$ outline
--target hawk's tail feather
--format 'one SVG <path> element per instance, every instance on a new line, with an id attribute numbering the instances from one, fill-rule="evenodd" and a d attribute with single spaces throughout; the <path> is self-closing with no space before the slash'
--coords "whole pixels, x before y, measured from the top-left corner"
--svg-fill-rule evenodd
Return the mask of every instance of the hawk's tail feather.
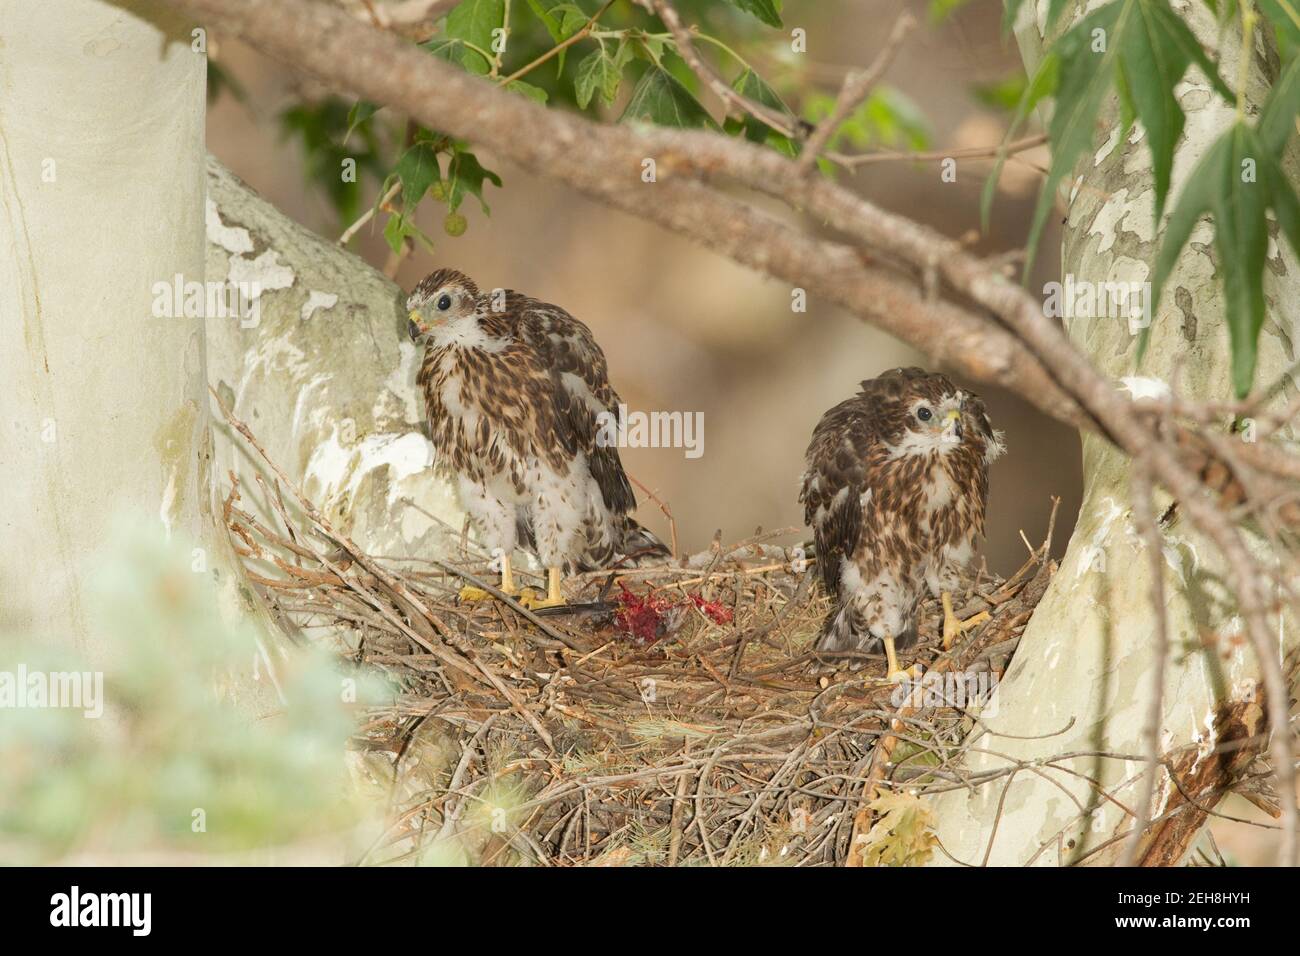
<path id="1" fill-rule="evenodd" d="M 872 634 L 853 606 L 847 603 L 841 603 L 834 607 L 828 614 L 823 623 L 816 645 L 816 650 L 831 652 L 855 650 L 866 652 L 876 652 L 882 649 L 882 640 Z M 908 628 L 893 638 L 896 650 L 906 650 L 914 644 L 919 635 L 914 621 Z"/>
<path id="2" fill-rule="evenodd" d="M 671 557 L 671 551 L 660 539 L 629 516 L 623 516 L 622 542 L 618 548 L 619 554 L 635 567 L 643 563 L 657 563 Z"/>
<path id="3" fill-rule="evenodd" d="M 853 613 L 849 605 L 842 604 L 832 608 L 823 623 L 815 648 L 820 651 L 835 652 L 853 650 L 868 650 L 869 646 L 874 640 L 869 632 L 860 632 L 853 627 Z"/>
<path id="4" fill-rule="evenodd" d="M 613 538 L 603 535 L 599 541 L 588 542 L 587 550 L 576 563 L 577 570 L 584 572 L 617 567 L 625 568 L 659 564 L 671 557 L 671 551 L 658 538 L 630 517 L 625 515 L 618 518 Z"/>

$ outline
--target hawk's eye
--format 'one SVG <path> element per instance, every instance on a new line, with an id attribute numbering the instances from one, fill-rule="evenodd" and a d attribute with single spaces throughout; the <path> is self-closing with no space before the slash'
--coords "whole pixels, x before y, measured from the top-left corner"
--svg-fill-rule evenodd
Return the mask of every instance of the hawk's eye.
<path id="1" fill-rule="evenodd" d="M 439 297 L 435 305 L 436 305 L 437 310 L 445 312 L 451 308 L 452 302 L 451 296 L 447 294 L 444 294 Z"/>
<path id="2" fill-rule="evenodd" d="M 928 407 L 921 407 L 916 413 L 918 419 L 924 422 L 931 420 L 933 413 Z"/>

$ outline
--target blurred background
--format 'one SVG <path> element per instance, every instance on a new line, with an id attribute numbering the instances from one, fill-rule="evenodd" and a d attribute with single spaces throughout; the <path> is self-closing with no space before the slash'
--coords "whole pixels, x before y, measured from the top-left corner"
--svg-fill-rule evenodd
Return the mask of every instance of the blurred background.
<path id="1" fill-rule="evenodd" d="M 855 392 L 860 381 L 900 364 L 930 365 L 926 357 L 825 302 L 810 297 L 805 314 L 791 310 L 791 287 L 755 274 L 668 232 L 592 202 L 480 150 L 478 161 L 501 176 L 503 187 L 484 185 L 487 216 L 471 198 L 459 210 L 468 218 L 463 236 L 449 236 L 442 225 L 447 207 L 426 200 L 414 222 L 434 243 L 431 251 L 418 241 L 400 262 L 383 237 L 384 215 L 376 215 L 349 241 L 352 249 L 408 289 L 436 266 L 458 267 L 485 288 L 510 287 L 562 306 L 591 327 L 608 357 L 612 382 L 632 410 L 703 412 L 704 454 L 688 460 L 681 449 L 629 449 L 623 453 L 629 472 L 671 508 L 683 551 L 705 548 L 718 529 L 726 542 L 766 529 L 801 526 L 790 542 L 804 534 L 796 487 L 811 430 L 824 411 Z M 921 23 L 907 40 L 844 151 L 958 149 L 998 145 L 1024 82 L 1015 44 L 1000 35 L 1000 0 L 905 2 L 897 0 L 785 0 L 780 31 L 719 3 L 679 4 L 685 17 L 728 41 L 801 116 L 824 113 L 848 70 L 871 63 L 901 10 L 911 10 Z M 378 198 L 403 140 L 402 119 L 382 112 L 348 135 L 350 101 L 337 100 L 247 47 L 215 37 L 210 54 L 217 67 L 208 119 L 208 148 L 233 171 L 288 215 L 334 240 Z M 1009 454 L 993 468 L 986 545 L 989 569 L 1008 575 L 1027 555 L 1019 532 L 1040 543 L 1055 494 L 1063 498 L 1055 541 L 1059 552 L 1068 538 L 1080 497 L 1079 437 L 1008 393 L 980 386 L 995 425 L 1007 433 Z M 872 201 L 958 237 L 979 229 L 979 196 L 992 161 L 958 160 L 956 182 L 941 182 L 939 162 L 882 161 L 839 176 Z M 1004 167 L 989 233 L 976 239 L 978 249 L 991 254 L 1023 246 L 1045 156 L 1040 146 Z M 1040 286 L 1059 272 L 1059 236 L 1048 229 L 1035 280 Z M 508 62 L 530 62 L 515 45 L 548 40 L 527 35 L 536 25 L 519 16 Z M 559 92 L 572 87 L 549 63 L 528 80 Z M 339 158 L 355 155 L 362 174 L 355 186 L 338 183 Z M 666 537 L 665 518 L 642 493 L 641 519 Z M 611 122 L 619 117 L 634 85 L 628 80 L 611 108 L 596 107 Z M 790 29 L 807 30 L 807 54 L 790 53 Z M 636 15 L 621 0 L 609 12 L 610 23 Z M 723 114 L 717 99 L 695 90 L 716 118 Z M 564 68 L 568 77 L 586 48 L 576 45 Z M 720 53 L 714 61 L 730 79 L 735 63 Z"/>

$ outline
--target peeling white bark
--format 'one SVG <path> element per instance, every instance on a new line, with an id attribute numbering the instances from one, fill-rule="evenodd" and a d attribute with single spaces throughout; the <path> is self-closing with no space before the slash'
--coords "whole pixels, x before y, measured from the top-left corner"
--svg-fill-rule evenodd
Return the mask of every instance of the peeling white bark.
<path id="1" fill-rule="evenodd" d="M 209 282 L 259 282 L 257 321 L 237 316 L 208 320 L 208 375 L 223 400 L 249 425 L 270 454 L 338 527 L 371 554 L 417 557 L 449 553 L 448 528 L 458 535 L 464 518 L 450 486 L 431 472 L 433 450 L 423 428 L 424 413 L 415 389 L 416 349 L 407 336 L 403 291 L 357 257 L 290 221 L 212 159 L 208 160 L 207 273 Z M 228 468 L 240 475 L 245 501 L 272 527 L 280 523 L 261 497 L 253 476 L 261 464 L 249 458 L 242 439 L 232 442 L 228 427 L 217 428 L 218 485 L 226 488 Z"/>
<path id="2" fill-rule="evenodd" d="M 1085 496 L 1078 522 L 1060 570 L 1028 626 L 1008 674 L 997 691 L 999 711 L 988 723 L 995 734 L 981 738 L 968 764 L 974 773 L 1069 752 L 1145 753 L 1143 733 L 1155 666 L 1155 621 L 1150 605 L 1150 567 L 1129 506 L 1131 473 L 1127 459 L 1100 438 L 1084 437 Z M 1096 778 L 1119 802 L 1132 806 L 1140 795 L 1141 762 L 1086 757 L 1015 776 L 1003 795 L 1004 778 L 975 792 L 955 791 L 935 798 L 939 838 L 959 861 L 997 865 L 1068 863 L 1127 830 L 1132 820 L 1112 802 L 1098 798 L 1084 778 Z M 1213 714 L 1220 702 L 1248 697 L 1259 672 L 1241 632 L 1241 626 L 1218 553 L 1180 519 L 1165 531 L 1165 582 L 1172 652 L 1166 673 L 1161 739 L 1164 750 L 1195 743 L 1207 751 L 1213 744 Z M 1150 350 L 1138 369 L 1132 332 L 1123 320 L 1087 319 L 1069 322 L 1070 336 L 1106 374 L 1135 396 L 1158 390 L 1178 373 L 1179 391 L 1194 399 L 1231 397 L 1231 375 L 1222 291 L 1216 279 L 1208 223 L 1201 224 L 1184 252 L 1153 321 Z M 1117 124 L 1073 188 L 1063 248 L 1063 271 L 1079 280 L 1145 282 L 1155 255 L 1150 154 L 1139 127 L 1120 144 Z M 1258 381 L 1271 383 L 1292 365 L 1300 315 L 1300 268 L 1289 250 L 1271 243 L 1265 285 L 1270 315 L 1261 339 Z M 1178 90 L 1188 121 L 1176 154 L 1169 207 L 1173 207 L 1193 165 L 1234 117 L 1194 67 Z M 1045 1 L 1024 8 L 1017 32 L 1028 68 L 1041 57 Z M 1213 50 L 1219 31 L 1203 4 L 1175 1 L 1195 32 Z M 1249 100 L 1260 104 L 1270 81 L 1258 50 L 1250 73 Z M 1240 36 L 1229 29 L 1224 35 L 1222 71 L 1235 79 Z M 1279 657 L 1295 643 L 1295 626 L 1288 620 L 1279 625 Z M 1122 840 L 1087 858 L 1090 863 L 1112 862 L 1122 850 Z M 1158 788 L 1150 813 L 1159 814 L 1170 793 Z M 1294 151 L 1283 165 L 1294 181 L 1300 168 Z M 1267 545 L 1253 540 L 1256 553 L 1267 556 Z M 1212 651 L 1200 643 L 1208 636 L 1216 642 Z"/>

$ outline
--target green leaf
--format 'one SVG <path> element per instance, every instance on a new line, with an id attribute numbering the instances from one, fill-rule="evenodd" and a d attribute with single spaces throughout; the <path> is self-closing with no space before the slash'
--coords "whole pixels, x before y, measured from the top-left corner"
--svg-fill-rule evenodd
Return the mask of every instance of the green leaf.
<path id="1" fill-rule="evenodd" d="M 566 38 L 560 34 L 561 25 L 559 18 L 556 14 L 554 8 L 560 5 L 556 0 L 527 0 L 528 5 L 535 15 L 544 25 L 552 40 L 557 43 Z"/>
<path id="2" fill-rule="evenodd" d="M 915 103 L 898 90 L 888 86 L 880 86 L 851 114 L 841 123 L 828 144 L 832 148 L 845 141 L 863 149 L 873 146 L 923 148 L 929 143 L 931 132 L 927 120 Z M 834 110 L 835 98 L 824 94 L 812 94 L 804 98 L 805 117 L 813 124 L 823 121 Z"/>
<path id="3" fill-rule="evenodd" d="M 1023 0 L 1005 0 L 1003 21 L 1002 26 L 1004 34 L 1010 34 L 1013 29 L 1018 12 Z M 1056 23 L 1069 0 L 1051 0 L 1048 11 L 1046 25 L 1049 30 Z"/>
<path id="4" fill-rule="evenodd" d="M 1300 114 L 1300 57 L 1296 57 L 1285 69 L 1273 87 L 1262 109 L 1257 129 L 1265 146 L 1273 156 L 1280 156 L 1290 137 L 1297 127 L 1297 118 Z"/>
<path id="5" fill-rule="evenodd" d="M 782 0 L 728 0 L 736 7 L 754 16 L 766 24 L 773 27 L 782 27 L 781 12 Z"/>
<path id="6" fill-rule="evenodd" d="M 1256 0 L 1256 5 L 1285 41 L 1294 47 L 1300 44 L 1300 0 Z"/>
<path id="7" fill-rule="evenodd" d="M 1012 31 L 1021 5 L 1024 0 L 1004 0 L 1004 11 L 1002 23 L 1002 28 L 1004 35 L 1009 35 Z"/>
<path id="8" fill-rule="evenodd" d="M 927 13 L 929 21 L 933 25 L 939 24 L 946 20 L 955 12 L 968 4 L 971 0 L 930 0 Z"/>
<path id="9" fill-rule="evenodd" d="M 492 64 L 479 51 L 490 52 L 493 41 L 493 30 L 502 28 L 505 14 L 504 0 L 463 0 L 447 15 L 446 36 L 472 44 L 477 50 L 461 44 L 457 57 L 468 72 L 483 75 L 490 72 Z"/>
<path id="10" fill-rule="evenodd" d="M 904 147 L 914 150 L 924 149 L 930 143 L 931 131 L 928 121 L 916 103 L 899 90 L 889 86 L 879 86 L 866 100 L 855 116 L 857 123 L 851 123 L 851 130 L 861 126 L 866 132 L 866 137 L 858 143 L 864 146 L 875 142 L 890 147 Z"/>
<path id="11" fill-rule="evenodd" d="M 974 84 L 971 89 L 977 100 L 987 106 L 1013 114 L 1023 99 L 1028 86 L 1028 77 L 1023 71 L 1018 70 L 1001 80 L 985 83 Z"/>
<path id="12" fill-rule="evenodd" d="M 566 40 L 578 32 L 589 20 L 588 15 L 575 3 L 562 0 L 527 0 L 528 5 L 534 13 L 543 23 L 552 40 L 557 44 Z M 559 56 L 561 70 L 567 50 L 562 50 Z"/>
<path id="13" fill-rule="evenodd" d="M 1169 9 L 1168 0 L 1115 0 L 1082 18 L 1057 41 L 1052 50 L 1060 57 L 1060 77 L 1049 132 L 1052 145 L 1052 159 L 1031 226 L 1025 274 L 1031 269 L 1036 247 L 1061 180 L 1072 171 L 1077 161 L 1094 144 L 1100 107 L 1120 71 L 1137 116 L 1142 120 L 1152 152 L 1156 196 L 1154 206 L 1158 222 L 1166 199 L 1175 144 L 1185 119 L 1172 91 L 1192 61 L 1198 64 L 1222 96 L 1231 101 L 1234 97 L 1182 19 Z"/>
<path id="14" fill-rule="evenodd" d="M 552 8 L 552 14 L 559 16 L 560 22 L 558 34 L 560 43 L 576 35 L 590 20 L 587 14 L 575 4 L 566 2 L 558 4 Z M 563 75 L 568 54 L 569 48 L 565 47 L 560 50 L 557 60 L 557 77 Z"/>
<path id="15" fill-rule="evenodd" d="M 396 172 L 402 184 L 402 198 L 404 211 L 408 214 L 412 213 L 431 185 L 440 179 L 440 170 L 437 153 L 430 142 L 422 141 L 411 146 L 398 161 Z"/>
<path id="16" fill-rule="evenodd" d="M 578 65 L 575 77 L 575 97 L 579 109 L 586 109 L 597 91 L 607 105 L 612 105 L 616 98 L 621 81 L 623 65 L 630 55 L 628 44 L 621 44 L 616 54 L 611 57 L 603 45 L 583 59 Z"/>
<path id="17" fill-rule="evenodd" d="M 351 108 L 348 115 L 348 127 L 343 139 L 343 145 L 346 145 L 351 136 L 358 128 L 369 120 L 381 107 L 375 104 L 359 99 Z"/>
<path id="18" fill-rule="evenodd" d="M 705 109 L 684 85 L 662 67 L 650 66 L 637 84 L 619 122 L 640 120 L 663 126 L 682 128 L 717 128 L 716 124 Z"/>
<path id="19" fill-rule="evenodd" d="M 1128 83 L 1125 70 L 1121 69 L 1116 73 L 1116 91 L 1120 106 L 1120 127 L 1118 141 L 1122 141 L 1128 136 L 1137 118 L 1137 110 Z"/>
<path id="20" fill-rule="evenodd" d="M 404 216 L 400 214 L 391 214 L 388 219 L 382 232 L 393 254 L 401 254 L 404 238 L 412 233 Z"/>
<path id="21" fill-rule="evenodd" d="M 633 52 L 657 66 L 661 66 L 666 43 L 664 39 L 648 34 L 644 31 L 638 30 L 627 31 L 626 38 Z"/>
<path id="22" fill-rule="evenodd" d="M 370 124 L 362 123 L 355 128 L 356 136 L 346 148 L 342 145 L 349 128 L 353 106 L 333 96 L 318 103 L 297 105 L 286 110 L 279 116 L 282 135 L 299 140 L 303 151 L 304 165 L 308 179 L 327 193 L 341 221 L 349 222 L 355 219 L 361 204 L 363 178 L 368 174 L 378 180 L 385 174 L 386 169 L 378 136 Z M 340 174 L 343 164 L 350 160 L 356 163 L 356 181 L 345 181 Z"/>
<path id="23" fill-rule="evenodd" d="M 1174 87 L 1182 78 L 1193 56 L 1205 59 L 1200 45 L 1185 23 L 1162 2 L 1136 4 L 1134 27 L 1125 31 L 1119 62 L 1119 73 L 1124 91 L 1146 130 L 1152 154 L 1155 195 L 1154 213 L 1156 222 L 1160 221 L 1169 187 L 1175 146 L 1184 126 L 1185 115 L 1173 92 Z M 1218 77 L 1217 70 L 1206 61 L 1203 66 L 1212 80 Z"/>
<path id="24" fill-rule="evenodd" d="M 983 188 L 981 198 L 981 221 L 983 230 L 988 231 L 992 204 L 1007 156 L 1005 146 L 1015 138 L 1032 109 L 1044 98 L 1055 93 L 1059 80 L 1060 59 L 1054 51 L 1049 51 L 1026 86 L 1019 105 L 1010 125 L 1003 144 Z"/>
<path id="25" fill-rule="evenodd" d="M 497 174 L 483 167 L 472 152 L 458 148 L 454 154 L 448 168 L 448 179 L 450 183 L 447 200 L 450 212 L 456 212 L 467 195 L 471 194 L 477 198 L 484 213 L 489 215 L 491 210 L 483 198 L 484 181 L 490 182 L 498 188 L 502 187 L 502 181 Z"/>
<path id="26" fill-rule="evenodd" d="M 245 105 L 248 101 L 248 94 L 246 90 L 229 72 L 225 70 L 214 60 L 208 58 L 206 71 L 207 75 L 207 86 L 206 99 L 209 104 L 215 103 L 223 92 L 229 92 L 237 102 Z"/>
<path id="27" fill-rule="evenodd" d="M 1214 142 L 1191 173 L 1170 217 L 1157 258 L 1152 293 L 1157 306 L 1169 277 L 1198 220 L 1207 213 L 1214 219 L 1216 264 L 1222 278 L 1231 349 L 1234 390 L 1239 397 L 1245 396 L 1252 386 L 1256 363 L 1258 335 L 1265 319 L 1263 276 L 1268 243 L 1266 209 L 1273 207 L 1281 230 L 1300 255 L 1300 202 L 1258 132 L 1240 121 Z M 1149 330 L 1144 330 L 1139 343 L 1139 360 L 1149 341 Z M 1244 172 L 1253 165 L 1253 182 Z"/>
<path id="28" fill-rule="evenodd" d="M 799 149 L 790 138 L 746 112 L 742 118 L 729 117 L 724 124 L 724 131 L 733 135 L 743 132 L 745 138 L 752 142 L 763 143 L 788 156 L 795 156 Z M 777 92 L 752 69 L 746 68 L 732 85 L 732 88 L 749 99 L 784 114 L 790 121 L 791 128 L 798 125 L 798 120 Z"/>
<path id="29" fill-rule="evenodd" d="M 1272 207 L 1281 232 L 1288 240 L 1295 254 L 1300 258 L 1300 202 L 1285 174 L 1272 157 L 1267 157 L 1267 163 Z"/>
<path id="30" fill-rule="evenodd" d="M 1204 49 L 1181 17 L 1171 9 L 1167 0 L 1157 0 L 1153 5 L 1154 15 L 1167 33 L 1167 42 L 1179 48 L 1180 52 L 1196 64 L 1215 89 L 1226 102 L 1235 104 L 1236 94 L 1223 79 L 1216 63 L 1209 58 Z"/>
<path id="31" fill-rule="evenodd" d="M 539 87 L 520 80 L 516 80 L 509 83 L 506 87 L 507 90 L 518 93 L 538 103 L 545 104 L 548 99 L 548 93 L 543 89 Z"/>
<path id="32" fill-rule="evenodd" d="M 1063 177 L 1071 171 L 1080 155 L 1091 146 L 1096 130 L 1096 118 L 1103 99 L 1111 84 L 1119 48 L 1115 28 L 1125 4 L 1117 2 L 1106 5 L 1083 19 L 1057 41 L 1053 50 L 1060 58 L 1060 74 L 1049 131 L 1052 148 L 1052 161 L 1040 194 L 1030 231 L 1024 275 L 1029 274 L 1039 237 L 1056 197 L 1057 187 Z M 1093 35 L 1098 29 L 1105 41 L 1104 52 L 1093 52 Z"/>
<path id="33" fill-rule="evenodd" d="M 583 10 L 573 3 L 561 3 L 553 9 L 560 12 L 560 40 L 566 40 L 574 35 L 587 24 L 590 18 Z"/>

